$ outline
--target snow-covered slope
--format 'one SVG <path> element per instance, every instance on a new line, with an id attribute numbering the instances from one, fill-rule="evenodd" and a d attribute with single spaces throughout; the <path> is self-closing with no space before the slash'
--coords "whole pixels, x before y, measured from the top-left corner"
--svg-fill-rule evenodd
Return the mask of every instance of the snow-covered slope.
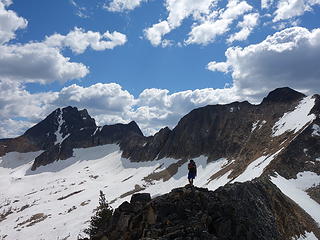
<path id="1" fill-rule="evenodd" d="M 152 197 L 166 193 L 174 188 L 183 186 L 187 184 L 187 162 L 167 158 L 156 161 L 140 162 L 131 162 L 127 159 L 122 158 L 118 145 L 113 144 L 84 149 L 76 149 L 73 157 L 64 161 L 58 161 L 52 164 L 39 168 L 35 171 L 30 171 L 33 159 L 42 152 L 22 153 L 9 153 L 0 159 L 0 213 L 7 216 L 1 221 L 0 236 L 4 239 L 76 239 L 81 233 L 81 229 L 86 228 L 95 208 L 98 204 L 99 189 L 105 193 L 108 200 L 114 208 L 118 206 L 124 201 L 129 200 L 132 194 L 139 191 L 151 193 Z M 320 177 L 313 173 L 300 173 L 297 180 L 287 180 L 279 176 L 271 179 L 284 193 L 295 201 L 313 217 L 320 224 L 320 205 L 311 199 L 303 190 L 311 186 L 310 183 L 319 184 Z M 195 160 L 198 166 L 198 176 L 195 180 L 195 185 L 213 190 L 228 183 L 231 179 L 228 178 L 230 171 L 215 179 L 210 179 L 215 173 L 231 165 L 232 161 L 222 159 L 207 164 L 207 157 L 201 156 Z M 249 178 L 246 178 L 249 170 L 235 181 L 245 181 L 261 175 L 264 166 L 257 171 L 257 166 L 247 167 L 252 170 Z M 271 156 L 264 161 L 267 161 L 275 156 Z"/>
<path id="2" fill-rule="evenodd" d="M 75 239 L 80 234 L 79 229 L 83 229 L 87 226 L 95 208 L 98 204 L 98 198 L 99 190 L 102 190 L 113 207 L 117 207 L 122 202 L 129 199 L 134 192 L 141 191 L 149 192 L 153 196 L 168 192 L 173 188 L 187 185 L 187 162 L 170 159 L 163 159 L 156 161 L 143 162 L 135 163 L 121 157 L 118 145 L 105 145 L 86 149 L 76 149 L 73 157 L 64 161 L 58 161 L 52 164 L 39 168 L 35 171 L 30 171 L 34 158 L 41 152 L 27 153 L 10 153 L 0 158 L 0 212 L 4 218 L 1 222 L 0 239 L 46 239 Z M 204 156 L 195 159 L 198 165 L 198 177 L 195 181 L 196 185 L 214 189 L 227 183 L 231 179 L 227 179 L 227 174 L 209 183 L 209 178 L 216 172 L 228 165 L 228 161 L 223 159 L 207 164 L 207 160 Z M 175 168 L 177 164 L 181 166 Z"/>

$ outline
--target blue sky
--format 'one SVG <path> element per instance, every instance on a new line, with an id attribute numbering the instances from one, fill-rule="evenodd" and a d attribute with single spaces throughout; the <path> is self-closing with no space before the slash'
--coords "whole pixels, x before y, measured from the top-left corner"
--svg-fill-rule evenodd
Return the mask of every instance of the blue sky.
<path id="1" fill-rule="evenodd" d="M 68 0 L 62 1 L 40 0 L 0 0 L 0 49 L 2 53 L 0 57 L 0 137 L 8 137 L 17 136 L 56 108 L 71 105 L 81 109 L 85 107 L 100 125 L 136 120 L 146 135 L 152 134 L 164 126 L 174 127 L 180 118 L 194 108 L 210 104 L 224 103 L 246 100 L 256 104 L 270 91 L 277 87 L 288 86 L 309 94 L 319 93 L 320 31 L 319 27 L 320 11 L 320 0 L 246 0 L 201 0 L 197 1 L 187 0 Z"/>

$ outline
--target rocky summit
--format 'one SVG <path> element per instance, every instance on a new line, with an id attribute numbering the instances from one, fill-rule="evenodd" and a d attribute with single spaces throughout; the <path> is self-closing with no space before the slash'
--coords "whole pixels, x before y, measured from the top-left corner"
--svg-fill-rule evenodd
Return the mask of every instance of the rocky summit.
<path id="1" fill-rule="evenodd" d="M 145 240 L 240 240 L 284 240 L 295 239 L 305 232 L 313 231 L 319 239 L 320 231 L 316 223 L 300 208 L 291 200 L 281 193 L 278 188 L 267 179 L 263 178 L 250 182 L 229 184 L 212 192 L 207 189 L 188 186 L 174 189 L 170 193 L 151 199 L 149 194 L 145 193 L 132 195 L 130 202 L 124 202 L 115 210 L 111 219 L 100 231 L 97 235 L 91 238 L 95 240 L 134 240 L 138 239 Z"/>
<path id="2" fill-rule="evenodd" d="M 143 135 L 140 129 L 134 121 L 127 124 L 122 124 L 106 125 L 102 127 L 96 125 L 95 120 L 88 114 L 87 110 L 79 110 L 75 107 L 58 108 L 54 111 L 43 120 L 25 132 L 22 136 L 11 139 L 4 139 L 0 140 L 1 145 L 0 150 L 0 156 L 10 152 L 26 152 L 43 150 L 44 152 L 36 158 L 31 169 L 34 170 L 38 167 L 46 165 L 58 160 L 64 160 L 72 157 L 74 147 L 75 148 L 85 148 L 114 143 L 118 143 L 125 137 L 132 135 Z"/>

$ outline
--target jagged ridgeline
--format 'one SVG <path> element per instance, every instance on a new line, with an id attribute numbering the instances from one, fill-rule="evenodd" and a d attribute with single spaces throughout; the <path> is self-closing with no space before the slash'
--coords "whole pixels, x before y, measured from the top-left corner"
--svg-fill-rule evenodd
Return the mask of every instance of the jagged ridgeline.
<path id="1" fill-rule="evenodd" d="M 58 108 L 40 122 L 18 137 L 0 140 L 0 223 L 0 239 L 57 239 L 76 239 L 81 231 L 88 228 L 89 222 L 98 204 L 99 190 L 103 191 L 109 206 L 115 209 L 110 221 L 102 224 L 94 239 L 214 239 L 319 239 L 320 208 L 320 95 L 307 96 L 287 87 L 276 89 L 268 94 L 260 104 L 255 105 L 246 101 L 220 105 L 210 105 L 195 109 L 183 117 L 173 129 L 164 128 L 152 136 L 144 136 L 136 122 L 98 126 L 86 110 L 79 110 L 75 107 Z M 196 161 L 198 174 L 194 183 L 198 188 L 191 189 L 183 187 L 187 182 L 187 165 L 190 158 Z M 143 195 L 134 195 L 139 192 Z"/>

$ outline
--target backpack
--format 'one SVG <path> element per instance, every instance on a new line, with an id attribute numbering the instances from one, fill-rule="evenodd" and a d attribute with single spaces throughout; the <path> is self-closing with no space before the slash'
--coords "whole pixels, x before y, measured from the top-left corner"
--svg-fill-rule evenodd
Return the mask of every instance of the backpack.
<path id="1" fill-rule="evenodd" d="M 191 173 L 192 172 L 196 173 L 196 167 L 195 163 L 189 163 L 188 165 L 188 169 Z"/>

